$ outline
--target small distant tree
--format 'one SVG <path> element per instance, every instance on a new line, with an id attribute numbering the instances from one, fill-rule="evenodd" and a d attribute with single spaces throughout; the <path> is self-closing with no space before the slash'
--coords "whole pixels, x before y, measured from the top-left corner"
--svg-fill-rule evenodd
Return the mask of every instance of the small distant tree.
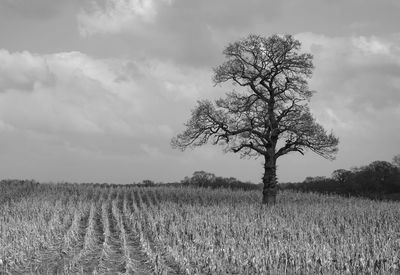
<path id="1" fill-rule="evenodd" d="M 215 179 L 216 178 L 214 174 L 203 171 L 195 171 L 193 174 L 191 179 L 190 180 L 190 184 L 196 186 L 206 186 L 211 185 L 211 184 Z"/>
<path id="2" fill-rule="evenodd" d="M 338 169 L 332 172 L 332 178 L 338 182 L 342 184 L 346 182 L 350 177 L 352 173 L 351 171 L 344 169 Z"/>
<path id="3" fill-rule="evenodd" d="M 144 179 L 140 185 L 148 187 L 152 186 L 156 186 L 155 185 L 154 181 L 146 179 L 145 181 Z"/>
<path id="4" fill-rule="evenodd" d="M 182 181 L 181 179 L 181 184 L 185 186 L 186 186 L 190 185 L 190 178 L 187 176 L 186 175 Z"/>
<path id="5" fill-rule="evenodd" d="M 327 159 L 333 159 L 338 149 L 338 139 L 331 133 L 327 133 L 321 125 L 316 122 L 309 109 L 308 103 L 313 93 L 309 88 L 307 80 L 311 77 L 313 68 L 312 55 L 307 53 L 300 53 L 301 44 L 290 35 L 281 36 L 275 35 L 266 38 L 256 35 L 251 35 L 246 38 L 228 45 L 224 51 L 226 62 L 214 69 L 214 84 L 229 82 L 239 87 L 240 91 L 235 90 L 213 103 L 209 100 L 200 100 L 194 109 L 184 131 L 172 140 L 172 145 L 183 150 L 189 147 L 201 146 L 209 141 L 213 144 L 219 144 L 225 146 L 225 152 L 240 153 L 242 157 L 263 157 L 264 161 L 263 192 L 263 204 L 275 203 L 277 191 L 276 164 L 278 158 L 291 152 L 297 152 L 303 154 L 306 150 L 310 150 Z"/>

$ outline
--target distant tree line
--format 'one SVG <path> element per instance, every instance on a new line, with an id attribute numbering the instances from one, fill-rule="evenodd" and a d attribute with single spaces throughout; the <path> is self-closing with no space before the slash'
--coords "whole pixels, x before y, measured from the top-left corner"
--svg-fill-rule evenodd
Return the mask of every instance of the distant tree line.
<path id="1" fill-rule="evenodd" d="M 257 185 L 250 182 L 243 182 L 233 177 L 228 178 L 217 176 L 215 174 L 203 171 L 195 171 L 191 177 L 186 176 L 184 179 L 179 182 L 160 183 L 156 183 L 150 180 L 144 180 L 141 182 L 134 184 L 138 186 L 149 187 L 163 186 L 178 187 L 188 187 L 215 188 L 227 188 L 232 189 L 251 190 L 262 189 L 262 184 Z"/>
<path id="2" fill-rule="evenodd" d="M 392 163 L 385 161 L 375 161 L 365 166 L 352 168 L 351 170 L 341 169 L 335 170 L 332 174 L 330 178 L 326 177 L 307 177 L 303 182 L 297 183 L 287 183 L 279 185 L 281 189 L 291 189 L 308 192 L 332 193 L 351 196 L 362 196 L 379 199 L 383 198 L 392 198 L 392 196 L 400 196 L 400 155 L 396 155 L 393 159 Z"/>
<path id="3" fill-rule="evenodd" d="M 233 189 L 252 190 L 261 189 L 263 185 L 257 185 L 250 182 L 243 182 L 233 177 L 228 178 L 216 176 L 214 174 L 203 171 L 197 171 L 193 173 L 192 177 L 185 177 L 181 182 L 182 186 L 204 187 L 205 188 L 228 188 Z"/>

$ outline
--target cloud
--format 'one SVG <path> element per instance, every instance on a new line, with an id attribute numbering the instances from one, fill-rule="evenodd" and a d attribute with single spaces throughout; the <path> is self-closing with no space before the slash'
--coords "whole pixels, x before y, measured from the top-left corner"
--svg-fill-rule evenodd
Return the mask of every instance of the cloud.
<path id="1" fill-rule="evenodd" d="M 270 16 L 279 9 L 279 5 L 271 5 L 267 1 L 252 0 L 245 3 L 238 0 L 230 1 L 228 6 L 225 1 L 217 1 L 173 0 L 112 0 L 98 1 L 91 1 L 89 7 L 81 10 L 78 15 L 78 19 L 81 33 L 84 36 L 92 35 L 98 33 L 106 33 L 134 32 L 138 31 L 136 24 L 147 23 L 161 23 L 157 26 L 151 25 L 148 30 L 158 27 L 177 27 L 181 30 L 189 26 L 192 27 L 196 24 L 203 25 L 215 28 L 228 29 L 243 28 L 251 25 L 254 21 L 263 16 Z M 261 11 L 260 9 L 268 7 L 268 9 Z M 249 13 L 253 16 L 248 17 Z"/>
<path id="2" fill-rule="evenodd" d="M 177 127 L 183 123 L 179 118 L 188 112 L 188 101 L 192 104 L 201 93 L 212 87 L 209 72 L 191 68 L 177 67 L 173 64 L 152 60 L 97 59 L 79 52 L 67 52 L 43 55 L 26 52 L 10 52 L 0 49 L 0 131 L 23 135 L 46 137 L 57 141 L 61 146 L 103 153 L 107 155 L 152 154 L 169 150 L 169 141 Z M 175 103 L 183 108 L 174 108 Z"/>
<path id="3" fill-rule="evenodd" d="M 370 36 L 346 37 L 330 37 L 309 33 L 305 33 L 295 36 L 303 42 L 303 49 L 314 54 L 315 72 L 311 82 L 315 89 L 320 92 L 315 97 L 327 100 L 336 100 L 335 103 L 355 112 L 363 112 L 367 109 L 376 112 L 386 108 L 396 108 L 400 102 L 399 84 L 400 78 L 400 47 L 398 46 L 399 38 L 395 36 L 385 37 Z"/>
<path id="4" fill-rule="evenodd" d="M 136 29 L 142 25 L 148 23 L 154 23 L 154 21 L 158 11 L 158 5 L 163 4 L 171 4 L 172 0 L 107 0 L 101 4 L 99 1 L 94 1 L 90 2 L 90 7 L 82 10 L 78 13 L 79 29 L 80 34 L 84 36 L 89 36 L 99 32 L 104 33 L 116 33 L 124 31 L 130 28 Z"/>
<path id="5" fill-rule="evenodd" d="M 132 51 L 137 56 L 150 56 L 160 59 L 169 60 L 176 63 L 210 68 L 221 57 L 221 53 L 227 42 L 236 39 L 246 34 L 248 29 L 260 22 L 269 22 L 281 14 L 281 5 L 277 2 L 256 0 L 247 1 L 233 0 L 228 2 L 220 0 L 216 1 L 178 0 L 147 0 L 143 1 L 133 0 L 106 0 L 102 5 L 100 1 L 94 1 L 91 7 L 82 9 L 78 15 L 78 19 L 80 34 L 90 40 L 93 36 L 114 35 L 110 37 L 123 37 L 124 41 L 132 45 Z"/>
<path id="6" fill-rule="evenodd" d="M 52 76 L 49 71 L 45 60 L 36 55 L 33 55 L 27 52 L 23 52 L 12 54 L 5 50 L 0 50 L 1 61 L 0 66 L 0 93 L 12 89 L 30 90 L 34 88 L 35 83 L 42 82 L 50 83 L 52 80 Z"/>
<path id="7" fill-rule="evenodd" d="M 109 103 L 120 104 L 119 99 L 127 92 L 123 84 L 117 84 L 112 81 L 113 71 L 104 63 L 94 60 L 83 54 L 75 52 L 39 56 L 28 52 L 18 53 L 10 53 L 6 51 L 0 51 L 0 69 L 2 73 L 0 84 L 3 92 L 1 102 L 2 115 L 7 117 L 15 126 L 34 130 L 55 132 L 59 131 L 100 132 L 109 128 L 114 131 L 123 131 L 122 123 L 115 124 L 115 114 L 110 108 Z M 132 101 L 131 108 L 135 111 L 135 103 Z M 130 127 L 126 127 L 127 132 Z"/>

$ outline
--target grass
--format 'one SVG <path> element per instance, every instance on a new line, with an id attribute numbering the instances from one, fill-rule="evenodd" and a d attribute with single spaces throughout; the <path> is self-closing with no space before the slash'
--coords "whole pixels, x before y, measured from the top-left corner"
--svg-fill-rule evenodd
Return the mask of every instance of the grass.
<path id="1" fill-rule="evenodd" d="M 148 188 L 128 186 L 108 187 L 61 184 L 57 185 L 43 184 L 32 186 L 28 182 L 25 187 L 21 184 L 8 186 L 8 190 L 18 187 L 18 192 L 7 192 L 7 198 L 0 198 L 0 274 L 136 274 L 396 274 L 400 273 L 400 203 L 314 194 L 308 194 L 286 191 L 279 193 L 277 205 L 270 207 L 260 206 L 260 192 L 161 187 Z M 30 192 L 20 192 L 26 189 Z"/>

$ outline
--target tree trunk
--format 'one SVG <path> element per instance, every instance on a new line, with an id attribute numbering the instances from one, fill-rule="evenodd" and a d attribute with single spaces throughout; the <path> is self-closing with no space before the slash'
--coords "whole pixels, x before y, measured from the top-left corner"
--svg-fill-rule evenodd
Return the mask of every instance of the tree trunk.
<path id="1" fill-rule="evenodd" d="M 263 197 L 262 202 L 263 204 L 272 205 L 276 203 L 277 189 L 276 167 L 276 161 L 273 157 L 269 158 L 266 157 L 265 160 L 264 166 L 263 187 Z"/>

